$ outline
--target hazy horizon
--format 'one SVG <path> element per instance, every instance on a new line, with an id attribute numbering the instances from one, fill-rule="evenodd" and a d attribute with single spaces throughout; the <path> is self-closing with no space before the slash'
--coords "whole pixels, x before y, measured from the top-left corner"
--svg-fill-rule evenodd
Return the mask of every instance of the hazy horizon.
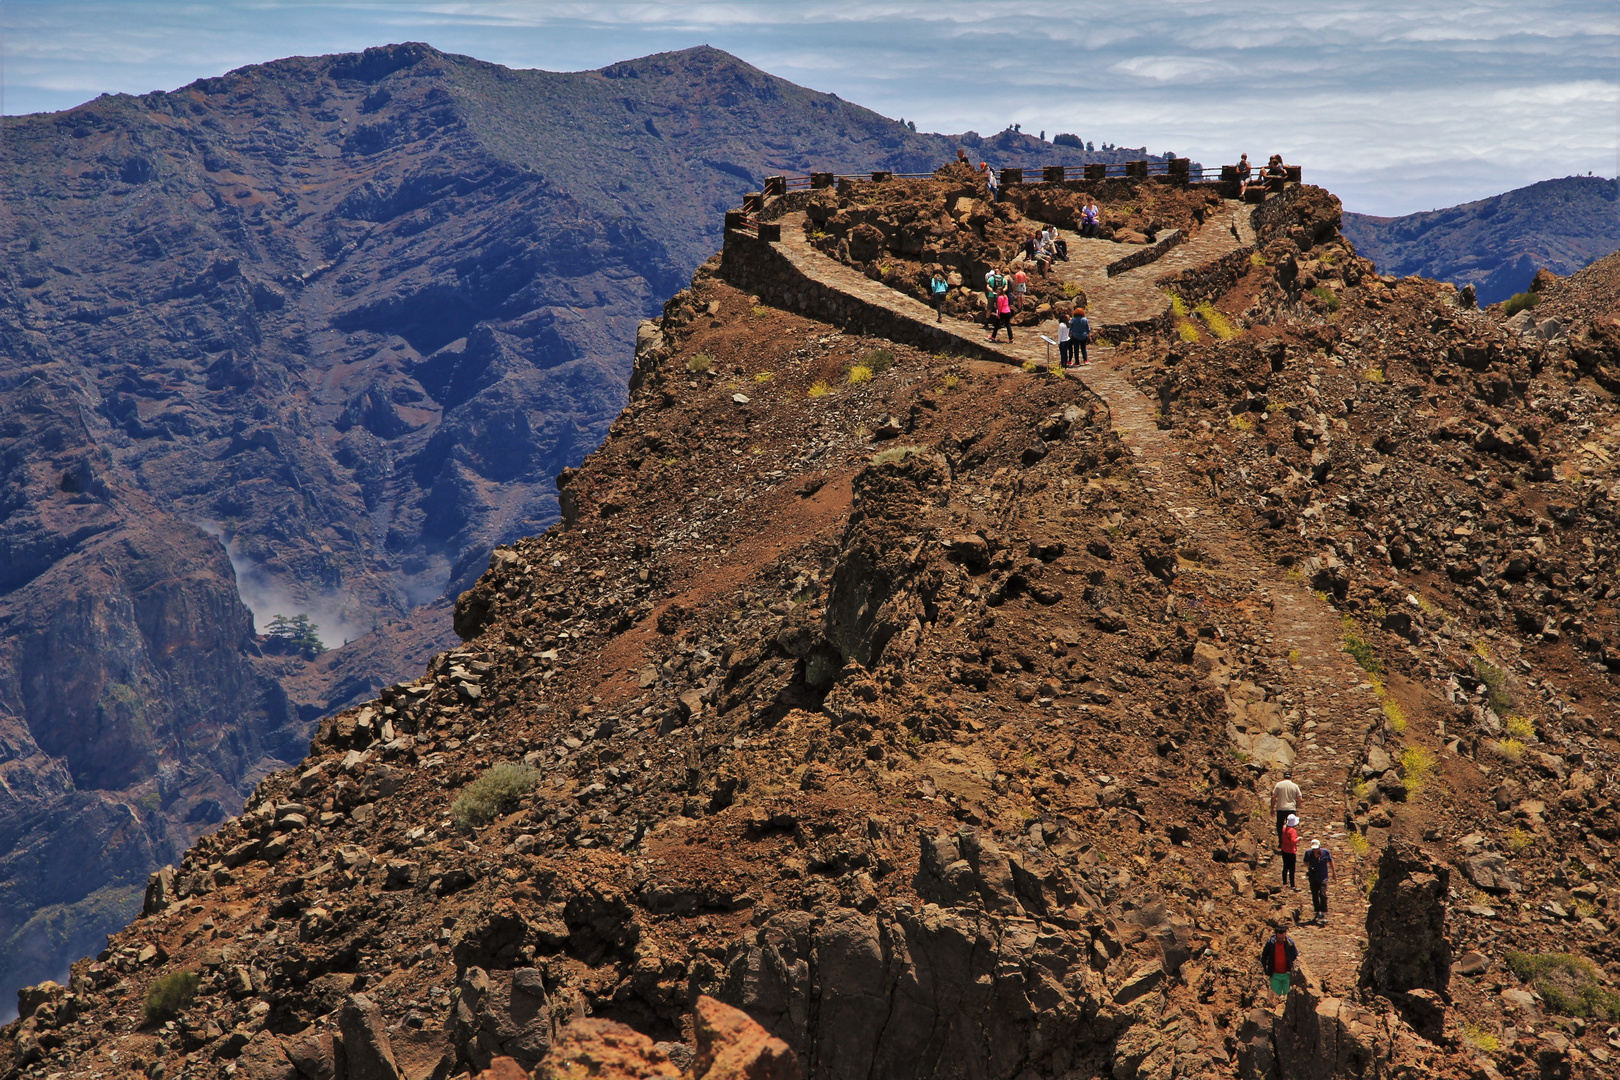
<path id="1" fill-rule="evenodd" d="M 876 2 L 828 12 L 750 2 L 537 4 L 518 0 L 339 0 L 256 0 L 219 4 L 166 0 L 9 0 L 0 7 L 0 109 L 10 115 L 70 108 L 106 92 L 146 93 L 286 56 L 334 53 L 412 39 L 510 67 L 585 71 L 634 57 L 708 43 L 766 71 L 935 132 L 992 134 L 1016 123 L 1028 134 L 1072 132 L 1087 140 L 1180 153 L 1211 164 L 1281 152 L 1357 212 L 1391 216 L 1472 201 L 1543 180 L 1591 172 L 1614 176 L 1620 151 L 1620 8 L 1594 0 L 1548 3 L 1528 22 L 1522 6 L 1496 0 L 1424 11 L 1386 0 L 1309 10 L 1278 0 L 1231 5 L 1193 0 L 1148 0 L 1125 9 L 1099 3 L 1050 3 L 1037 12 L 1001 12 L 987 21 L 982 6 L 947 0 L 926 4 Z"/>

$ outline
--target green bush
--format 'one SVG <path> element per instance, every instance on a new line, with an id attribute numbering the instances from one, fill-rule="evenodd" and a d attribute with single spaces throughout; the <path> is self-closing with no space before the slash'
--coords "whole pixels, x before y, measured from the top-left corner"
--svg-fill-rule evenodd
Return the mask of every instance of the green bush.
<path id="1" fill-rule="evenodd" d="M 699 373 L 708 371 L 713 363 L 712 357 L 705 353 L 699 353 L 687 359 L 686 364 L 688 372 Z"/>
<path id="2" fill-rule="evenodd" d="M 1501 716 L 1507 716 L 1513 708 L 1515 700 L 1507 688 L 1507 678 L 1505 672 L 1481 657 L 1475 657 L 1473 662 L 1478 677 L 1485 684 L 1488 702 L 1494 712 Z"/>
<path id="3" fill-rule="evenodd" d="M 1567 953 L 1528 953 L 1511 950 L 1506 957 L 1508 965 L 1519 978 L 1531 983 L 1551 1010 L 1567 1015 L 1598 1018 L 1607 1021 L 1620 1020 L 1620 995 L 1598 984 L 1596 965 L 1584 957 Z"/>
<path id="4" fill-rule="evenodd" d="M 1340 305 L 1340 301 L 1337 295 L 1330 289 L 1324 286 L 1316 286 L 1311 290 L 1313 295 L 1324 302 L 1330 311 L 1337 311 Z"/>
<path id="5" fill-rule="evenodd" d="M 538 771 L 528 766 L 510 763 L 502 763 L 494 766 L 466 786 L 451 807 L 452 819 L 458 827 L 467 830 L 487 824 L 499 816 L 515 809 L 520 799 L 535 787 L 539 779 Z"/>
<path id="6" fill-rule="evenodd" d="M 1358 664 L 1364 670 L 1373 675 L 1382 675 L 1383 665 L 1372 645 L 1362 635 L 1355 621 L 1348 615 L 1341 616 L 1343 627 L 1343 648 Z"/>
<path id="7" fill-rule="evenodd" d="M 158 978 L 149 986 L 144 1003 L 144 1018 L 147 1025 L 160 1024 L 173 1019 L 193 1001 L 200 982 L 200 977 L 196 972 L 178 971 Z"/>
<path id="8" fill-rule="evenodd" d="M 1508 317 L 1515 315 L 1521 311 L 1531 309 L 1539 303 L 1540 298 L 1539 294 L 1528 292 L 1523 292 L 1512 295 L 1504 304 L 1504 315 Z"/>
<path id="9" fill-rule="evenodd" d="M 880 374 L 887 370 L 894 363 L 894 356 L 891 350 L 878 348 L 865 351 L 861 358 L 861 364 L 869 369 L 875 374 Z"/>
<path id="10" fill-rule="evenodd" d="M 895 464 L 901 464 L 907 457 L 921 452 L 918 448 L 907 446 L 898 446 L 885 449 L 874 456 L 873 463 L 879 466 Z"/>

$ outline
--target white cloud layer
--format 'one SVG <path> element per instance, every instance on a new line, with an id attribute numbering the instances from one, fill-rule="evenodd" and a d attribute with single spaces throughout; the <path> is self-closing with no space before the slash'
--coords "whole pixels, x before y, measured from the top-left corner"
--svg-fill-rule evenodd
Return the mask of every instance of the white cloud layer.
<path id="1" fill-rule="evenodd" d="M 1181 152 L 1210 164 L 1280 151 L 1358 210 L 1389 215 L 1436 207 L 1571 173 L 1615 173 L 1620 152 L 1620 7 L 1611 0 L 1466 0 L 1446 5 L 1380 0 L 1309 6 L 1293 0 L 1136 0 L 1132 4 L 1054 0 L 1031 6 L 951 0 L 824 5 L 740 1 L 560 3 L 543 0 L 236 0 L 6 0 L 0 7 L 4 36 L 3 110 L 9 113 L 62 109 L 106 91 L 140 93 L 285 55 L 347 51 L 392 41 L 417 40 L 511 66 L 577 71 L 644 54 L 708 43 L 769 71 L 933 130 L 994 132 L 1016 121 L 1028 132 L 1072 131 L 1090 140 Z"/>

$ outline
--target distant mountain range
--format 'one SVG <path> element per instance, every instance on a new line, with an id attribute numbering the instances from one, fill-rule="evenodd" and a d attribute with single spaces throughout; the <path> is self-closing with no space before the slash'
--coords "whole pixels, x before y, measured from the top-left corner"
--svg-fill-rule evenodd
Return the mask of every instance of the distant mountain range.
<path id="1" fill-rule="evenodd" d="M 720 246 L 722 214 L 771 172 L 932 171 L 965 146 L 977 161 L 1026 166 L 1124 160 L 1141 152 L 1082 152 L 1019 134 L 936 136 L 772 76 L 711 47 L 651 56 L 585 72 L 519 71 L 410 44 L 247 67 L 170 92 L 105 96 L 63 113 L 5 118 L 0 211 L 0 704 L 0 1013 L 16 986 L 56 975 L 130 917 L 148 874 L 229 813 L 265 772 L 302 757 L 314 718 L 408 673 L 453 638 L 443 602 L 480 575 L 495 544 L 543 531 L 557 516 L 556 474 L 594 449 L 624 405 L 636 330 Z M 334 652 L 309 660 L 254 638 L 273 614 L 311 613 Z"/>
<path id="2" fill-rule="evenodd" d="M 1474 283 L 1480 304 L 1496 303 L 1526 289 L 1537 271 L 1544 267 L 1560 275 L 1570 274 L 1620 248 L 1620 223 L 1616 199 L 1618 181 L 1602 177 L 1576 176 L 1544 181 L 1481 200 L 1439 210 L 1394 217 L 1345 213 L 1341 228 L 1362 255 L 1373 260 L 1382 274 L 1421 276 L 1462 285 Z"/>

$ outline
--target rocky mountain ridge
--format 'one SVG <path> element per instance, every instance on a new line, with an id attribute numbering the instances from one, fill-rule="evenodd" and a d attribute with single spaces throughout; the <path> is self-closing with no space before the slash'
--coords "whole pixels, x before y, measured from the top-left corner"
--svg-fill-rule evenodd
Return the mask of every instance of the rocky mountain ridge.
<path id="1" fill-rule="evenodd" d="M 1461 287 L 1473 283 L 1482 304 L 1498 303 L 1527 290 L 1539 269 L 1567 276 L 1620 248 L 1620 215 L 1615 204 L 1620 181 L 1605 177 L 1573 176 L 1541 182 L 1478 201 L 1438 210 L 1391 217 L 1346 213 L 1343 228 L 1346 236 L 1387 275 L 1429 277 Z"/>
<path id="2" fill-rule="evenodd" d="M 814 1077 L 1606 1076 L 1615 1057 L 1616 666 L 1612 581 L 1619 267 L 1612 258 L 1545 290 L 1553 325 L 1518 329 L 1433 282 L 1381 277 L 1339 237 L 1337 200 L 1297 187 L 1250 213 L 1230 207 L 1181 249 L 1212 252 L 1223 272 L 1165 274 L 1186 309 L 1096 350 L 1078 379 L 1042 366 L 1031 344 L 919 349 L 941 331 L 900 289 L 741 228 L 639 334 L 629 404 L 582 468 L 563 474 L 563 524 L 498 549 L 454 613 L 464 645 L 436 656 L 426 672 L 324 722 L 306 760 L 261 782 L 247 809 L 148 882 L 143 915 L 62 985 L 30 988 L 0 1047 L 7 1072 L 306 1078 L 566 1075 L 586 1028 L 617 1038 L 626 1075 L 696 1074 L 705 995 L 747 1011 Z M 1285 767 L 1302 779 L 1306 826 L 1339 860 L 1325 925 L 1304 927 L 1305 896 L 1281 883 L 1268 790 Z M 1302 964 L 1289 994 L 1273 997 L 1257 972 L 1259 948 L 1276 919 L 1294 923 Z M 880 200 L 856 183 L 837 209 L 857 214 Z M 1125 280 L 1092 300 L 1143 303 Z"/>
<path id="3" fill-rule="evenodd" d="M 545 528 L 558 514 L 553 476 L 595 447 L 622 405 L 634 328 L 718 246 L 721 213 L 768 172 L 930 168 L 958 145 L 772 77 L 712 48 L 641 58 L 593 72 L 514 71 L 413 43 L 346 55 L 292 58 L 141 96 L 109 95 L 59 114 L 6 118 L 0 278 L 0 894 L 0 988 L 58 975 L 132 914 L 145 876 L 235 810 L 261 776 L 301 757 L 315 718 L 414 670 L 450 641 L 448 599 L 477 576 L 492 545 Z M 312 614 L 331 652 L 316 658 L 269 650 L 261 636 L 272 614 Z M 1089 157 L 1009 132 L 964 142 L 987 154 L 1037 154 L 1072 163 Z"/>

